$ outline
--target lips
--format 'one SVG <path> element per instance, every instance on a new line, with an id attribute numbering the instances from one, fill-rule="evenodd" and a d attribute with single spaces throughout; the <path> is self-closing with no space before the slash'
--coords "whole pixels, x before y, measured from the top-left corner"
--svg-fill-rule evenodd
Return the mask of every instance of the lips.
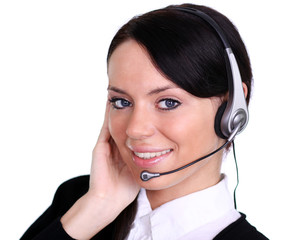
<path id="1" fill-rule="evenodd" d="M 167 150 L 157 151 L 137 151 L 139 150 L 133 151 L 133 160 L 136 165 L 142 168 L 150 168 L 156 165 L 160 162 L 167 158 L 172 152 L 174 150 L 170 149 L 165 149 Z"/>
<path id="2" fill-rule="evenodd" d="M 167 153 L 171 151 L 171 149 L 167 149 L 169 150 L 166 150 L 158 152 L 134 152 L 135 155 L 140 158 L 145 159 L 150 159 L 156 157 L 158 157 Z"/>

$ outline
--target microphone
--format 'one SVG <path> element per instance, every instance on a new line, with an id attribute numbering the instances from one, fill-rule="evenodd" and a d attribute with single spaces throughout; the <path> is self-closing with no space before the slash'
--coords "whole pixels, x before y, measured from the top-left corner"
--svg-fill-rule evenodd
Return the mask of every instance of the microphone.
<path id="1" fill-rule="evenodd" d="M 235 129 L 233 131 L 230 136 L 227 140 L 222 146 L 210 153 L 183 166 L 173 170 L 161 173 L 154 173 L 146 171 L 146 170 L 141 172 L 140 177 L 142 181 L 147 181 L 153 178 L 159 177 L 165 175 L 171 174 L 182 170 L 196 163 L 209 157 L 218 152 L 224 148 L 228 145 L 228 143 L 232 142 L 237 134 L 240 130 L 242 124 L 240 122 Z"/>

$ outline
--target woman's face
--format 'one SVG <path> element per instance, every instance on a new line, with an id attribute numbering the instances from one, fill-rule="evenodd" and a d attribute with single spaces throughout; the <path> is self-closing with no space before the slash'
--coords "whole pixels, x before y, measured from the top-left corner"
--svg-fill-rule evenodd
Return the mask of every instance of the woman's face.
<path id="1" fill-rule="evenodd" d="M 202 181 L 208 181 L 212 178 L 212 174 L 219 174 L 221 152 L 182 171 L 150 180 L 146 182 L 140 181 L 140 175 L 143 170 L 147 170 L 151 172 L 166 172 L 182 166 L 213 151 L 223 143 L 216 135 L 214 129 L 214 118 L 220 102 L 218 98 L 198 98 L 185 91 L 163 76 L 153 65 L 147 52 L 133 40 L 128 40 L 120 45 L 114 52 L 110 59 L 108 67 L 109 84 L 108 95 L 111 105 L 109 116 L 109 129 L 112 137 L 117 145 L 123 160 L 131 171 L 133 176 L 140 185 L 148 189 L 164 189 L 194 179 Z"/>

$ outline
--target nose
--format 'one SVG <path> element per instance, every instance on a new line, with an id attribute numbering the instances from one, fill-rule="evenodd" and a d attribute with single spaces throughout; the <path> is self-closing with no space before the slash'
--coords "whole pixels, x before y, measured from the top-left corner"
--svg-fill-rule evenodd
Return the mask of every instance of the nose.
<path id="1" fill-rule="evenodd" d="M 151 112 L 146 110 L 145 108 L 135 108 L 134 106 L 134 108 L 129 119 L 128 124 L 126 131 L 127 136 L 132 139 L 139 140 L 145 139 L 150 137 L 154 135 L 155 133 L 155 129 L 154 120 Z"/>

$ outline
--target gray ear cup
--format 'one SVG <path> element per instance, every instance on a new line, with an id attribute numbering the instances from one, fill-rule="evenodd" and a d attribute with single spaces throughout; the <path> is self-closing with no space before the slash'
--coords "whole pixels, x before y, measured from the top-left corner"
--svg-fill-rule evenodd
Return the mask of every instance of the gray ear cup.
<path id="1" fill-rule="evenodd" d="M 219 137 L 223 139 L 227 139 L 227 138 L 223 133 L 221 129 L 221 123 L 222 117 L 227 106 L 227 102 L 226 101 L 222 103 L 217 112 L 215 117 L 214 128 L 216 133 Z"/>

